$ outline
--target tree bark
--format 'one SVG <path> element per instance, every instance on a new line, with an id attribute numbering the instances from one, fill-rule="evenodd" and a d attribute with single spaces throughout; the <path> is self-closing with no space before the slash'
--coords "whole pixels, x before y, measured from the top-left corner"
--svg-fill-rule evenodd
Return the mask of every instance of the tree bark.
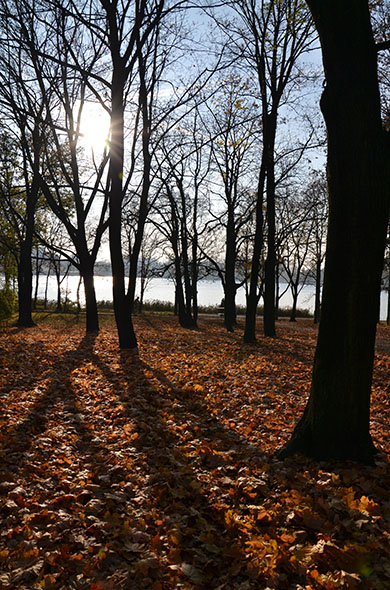
<path id="1" fill-rule="evenodd" d="M 32 318 L 32 275 L 31 250 L 25 242 L 22 245 L 20 255 L 20 260 L 18 264 L 18 316 L 17 325 L 20 327 L 33 327 L 35 324 Z"/>
<path id="2" fill-rule="evenodd" d="M 308 0 L 320 37 L 326 77 L 326 86 L 321 101 L 328 134 L 328 173 L 330 209 L 322 308 L 318 339 L 314 363 L 310 397 L 304 413 L 296 428 L 290 441 L 280 454 L 281 459 L 297 451 L 318 458 L 343 458 L 371 462 L 375 450 L 369 431 L 370 399 L 376 329 L 380 297 L 380 285 L 390 201 L 389 156 L 389 142 L 382 128 L 376 64 L 376 54 L 367 1 L 343 2 L 336 0 Z"/>
<path id="3" fill-rule="evenodd" d="M 138 347 L 131 316 L 131 303 L 125 292 L 125 271 L 122 250 L 121 219 L 122 213 L 123 191 L 122 183 L 123 179 L 124 147 L 124 91 L 126 76 L 124 69 L 118 64 L 114 64 L 112 83 L 112 97 L 110 167 L 109 166 L 110 189 L 109 205 L 110 209 L 109 226 L 109 241 L 113 280 L 113 298 L 114 312 L 119 341 L 120 349 L 130 349 Z"/>
<path id="4" fill-rule="evenodd" d="M 27 194 L 25 235 L 20 247 L 20 255 L 18 265 L 18 316 L 17 325 L 21 327 L 30 327 L 35 325 L 32 316 L 32 295 L 33 283 L 32 260 L 32 252 L 36 205 L 38 196 L 38 186 L 35 180 L 30 190 Z"/>
<path id="5" fill-rule="evenodd" d="M 297 303 L 298 297 L 298 292 L 299 284 L 300 283 L 296 282 L 292 285 L 292 305 L 291 312 L 289 320 L 291 322 L 296 322 Z"/>
<path id="6" fill-rule="evenodd" d="M 91 268 L 80 268 L 81 275 L 83 279 L 86 305 L 86 332 L 97 332 L 99 329 L 99 323 L 97 305 L 95 289 L 94 284 L 94 277 L 93 264 Z"/>
<path id="7" fill-rule="evenodd" d="M 276 232 L 275 209 L 275 167 L 274 156 L 276 129 L 276 116 L 267 117 L 268 129 L 266 135 L 268 141 L 264 149 L 268 151 L 267 160 L 267 191 L 266 189 L 267 205 L 266 217 L 267 223 L 267 255 L 265 265 L 264 312 L 264 335 L 272 338 L 276 336 L 275 319 L 275 275 L 276 257 L 275 236 Z"/>

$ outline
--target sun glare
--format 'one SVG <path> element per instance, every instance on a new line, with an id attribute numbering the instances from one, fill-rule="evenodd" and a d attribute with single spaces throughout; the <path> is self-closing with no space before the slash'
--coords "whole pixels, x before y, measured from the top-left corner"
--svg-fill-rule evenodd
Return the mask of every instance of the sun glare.
<path id="1" fill-rule="evenodd" d="M 109 132 L 109 117 L 103 110 L 96 105 L 85 106 L 83 112 L 80 128 L 81 132 L 81 141 L 86 148 L 96 151 L 102 151 L 107 143 Z"/>

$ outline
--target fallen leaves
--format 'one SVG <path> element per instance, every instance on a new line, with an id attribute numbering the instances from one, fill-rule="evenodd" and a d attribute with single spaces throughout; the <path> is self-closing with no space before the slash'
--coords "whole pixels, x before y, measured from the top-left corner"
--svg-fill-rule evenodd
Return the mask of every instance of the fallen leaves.
<path id="1" fill-rule="evenodd" d="M 279 326 L 279 340 L 261 339 L 256 346 L 242 345 L 240 329 L 228 335 L 217 321 L 206 321 L 197 332 L 180 329 L 173 318 L 138 319 L 139 355 L 118 352 L 114 327 L 107 325 L 97 337 L 84 336 L 78 327 L 62 329 L 42 326 L 24 331 L 10 329 L 1 335 L 0 492 L 2 526 L 0 530 L 0 588 L 6 590 L 101 590 L 199 588 L 228 590 L 281 589 L 390 588 L 390 468 L 382 453 L 374 467 L 357 467 L 352 464 L 317 463 L 298 457 L 279 463 L 271 454 L 288 439 L 291 429 L 305 405 L 317 332 L 308 322 Z M 390 330 L 381 327 L 374 379 L 372 418 L 372 434 L 388 454 Z"/>

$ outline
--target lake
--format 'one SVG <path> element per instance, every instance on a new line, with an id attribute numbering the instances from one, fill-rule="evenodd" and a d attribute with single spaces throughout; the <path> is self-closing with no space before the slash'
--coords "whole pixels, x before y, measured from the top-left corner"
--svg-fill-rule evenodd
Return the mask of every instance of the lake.
<path id="1" fill-rule="evenodd" d="M 174 285 L 172 280 L 160 278 L 156 278 L 151 280 L 145 293 L 145 300 L 149 301 L 156 300 L 174 302 Z M 204 306 L 213 305 L 219 305 L 223 296 L 223 290 L 220 281 L 201 280 L 198 285 L 198 294 L 199 304 Z M 98 301 L 112 301 L 112 276 L 95 276 L 95 283 L 96 294 Z M 314 285 L 306 285 L 302 290 L 298 298 L 298 307 L 301 309 L 307 309 L 314 312 Z M 62 284 L 62 293 L 64 299 L 67 292 L 69 300 L 76 301 L 77 286 L 79 281 L 79 277 L 75 275 L 67 277 Z M 49 299 L 56 300 L 57 288 L 56 281 L 54 277 L 49 277 L 48 296 Z M 381 320 L 386 320 L 387 293 L 381 292 Z M 282 297 L 280 301 L 280 307 L 291 307 L 292 303 L 292 298 L 289 290 Z M 38 297 L 43 299 L 45 289 L 46 277 L 40 275 Z M 240 288 L 237 293 L 236 301 L 238 305 L 245 305 L 245 293 L 244 288 Z M 84 301 L 84 293 L 82 287 L 80 292 L 82 304 Z M 286 285 L 281 283 L 280 290 L 282 293 Z"/>

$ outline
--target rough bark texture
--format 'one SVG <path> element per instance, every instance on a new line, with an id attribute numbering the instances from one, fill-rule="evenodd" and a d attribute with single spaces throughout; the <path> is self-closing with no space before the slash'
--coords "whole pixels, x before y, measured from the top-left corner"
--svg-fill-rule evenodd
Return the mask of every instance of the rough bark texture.
<path id="1" fill-rule="evenodd" d="M 376 328 L 379 307 L 380 285 L 390 198 L 388 168 L 389 149 L 388 140 L 382 128 L 376 66 L 376 54 L 370 23 L 367 1 L 341 2 L 337 0 L 308 0 L 320 37 L 327 83 L 321 102 L 328 133 L 328 173 L 330 208 L 326 263 L 321 316 L 310 397 L 303 416 L 296 427 L 290 442 L 279 454 L 282 458 L 297 451 L 319 458 L 349 458 L 362 461 L 370 461 L 375 451 L 369 432 L 370 398 Z"/>

